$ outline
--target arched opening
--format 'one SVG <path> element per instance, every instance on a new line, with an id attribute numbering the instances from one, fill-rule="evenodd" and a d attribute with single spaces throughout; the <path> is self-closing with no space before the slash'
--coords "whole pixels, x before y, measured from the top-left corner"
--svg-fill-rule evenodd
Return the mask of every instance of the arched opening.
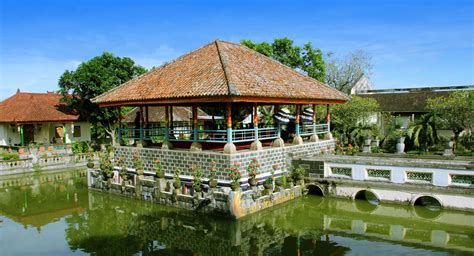
<path id="1" fill-rule="evenodd" d="M 307 185 L 308 193 L 308 194 L 313 195 L 320 196 L 324 196 L 324 193 L 321 187 L 317 185 L 313 184 L 309 184 Z"/>
<path id="2" fill-rule="evenodd" d="M 358 192 L 357 192 L 354 197 L 355 200 L 361 200 L 366 201 L 371 204 L 374 205 L 379 205 L 380 203 L 380 201 L 376 195 L 372 192 L 368 190 L 362 190 Z"/>
<path id="3" fill-rule="evenodd" d="M 439 216 L 441 212 L 442 206 L 439 200 L 431 196 L 419 196 L 413 203 L 415 212 L 419 217 L 424 218 L 431 219 L 435 218 Z"/>

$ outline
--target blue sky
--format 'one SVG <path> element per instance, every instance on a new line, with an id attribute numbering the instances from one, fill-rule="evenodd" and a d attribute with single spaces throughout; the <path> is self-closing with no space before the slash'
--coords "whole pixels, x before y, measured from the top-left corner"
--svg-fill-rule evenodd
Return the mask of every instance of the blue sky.
<path id="1" fill-rule="evenodd" d="M 371 78 L 377 89 L 403 87 L 457 85 L 474 84 L 474 0 L 420 1 L 415 0 L 303 1 L 130 1 L 121 0 L 99 1 L 37 1 L 1 0 L 0 5 L 0 100 L 10 96 L 18 88 L 23 91 L 43 92 L 47 90 L 56 90 L 58 77 L 67 69 L 74 69 L 81 62 L 107 51 L 134 59 L 138 64 L 148 67 L 157 66 L 217 38 L 237 42 L 244 38 L 259 41 L 271 41 L 275 38 L 287 36 L 300 45 L 308 41 L 325 52 L 331 51 L 341 56 L 360 48 L 371 54 L 374 67 Z"/>

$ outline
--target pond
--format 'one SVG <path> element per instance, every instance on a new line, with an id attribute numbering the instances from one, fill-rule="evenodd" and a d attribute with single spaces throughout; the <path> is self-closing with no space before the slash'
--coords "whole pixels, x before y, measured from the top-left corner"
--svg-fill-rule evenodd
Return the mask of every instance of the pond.
<path id="1" fill-rule="evenodd" d="M 199 215 L 193 212 L 98 192 L 88 191 L 84 171 L 72 171 L 1 178 L 0 183 L 0 243 L 1 255 L 81 255 L 85 254 L 104 255 L 453 255 L 472 255 L 474 251 L 474 213 L 385 204 L 375 206 L 372 202 L 347 200 L 309 196 L 236 220 Z"/>

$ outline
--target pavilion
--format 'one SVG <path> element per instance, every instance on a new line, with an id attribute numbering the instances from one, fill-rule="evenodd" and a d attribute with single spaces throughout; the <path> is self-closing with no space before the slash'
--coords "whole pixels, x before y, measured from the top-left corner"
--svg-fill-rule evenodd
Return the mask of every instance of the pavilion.
<path id="1" fill-rule="evenodd" d="M 227 166 L 235 160 L 233 156 L 243 152 L 261 152 L 267 150 L 263 146 L 269 145 L 269 149 L 286 148 L 312 143 L 320 150 L 323 146 L 319 145 L 319 135 L 329 135 L 323 147 L 335 147 L 330 132 L 330 105 L 344 103 L 348 100 L 348 96 L 327 85 L 294 70 L 272 59 L 239 44 L 217 40 L 182 56 L 169 63 L 154 69 L 91 100 L 103 107 L 114 107 L 133 106 L 138 108 L 141 122 L 139 129 L 120 128 L 119 137 L 133 138 L 145 142 L 154 136 L 161 135 L 165 138 L 160 146 L 154 148 L 146 147 L 136 147 L 134 151 L 143 149 L 153 150 L 155 158 L 167 158 L 169 153 L 163 151 L 178 151 L 186 153 L 204 153 L 203 149 L 213 149 L 220 148 L 227 157 L 223 167 Z M 178 128 L 173 123 L 173 107 L 188 107 L 193 111 L 189 129 L 180 129 L 179 133 L 186 133 L 190 136 L 173 136 Z M 147 128 L 148 107 L 162 106 L 165 110 L 165 127 Z M 205 109 L 206 113 L 218 116 L 224 116 L 224 120 L 216 120 L 217 125 L 213 127 L 204 127 L 198 124 L 198 108 Z M 274 114 L 281 113 L 273 116 L 273 125 L 267 123 L 263 124 L 259 119 L 258 108 L 262 106 L 272 106 Z M 281 126 L 279 120 L 293 123 L 294 129 L 291 139 L 287 143 L 281 139 Z M 317 124 L 316 108 L 318 104 L 328 107 L 324 123 Z M 243 116 L 252 115 L 253 125 L 249 128 L 242 128 L 240 124 Z M 309 147 L 293 148 L 300 153 L 317 153 L 315 148 Z M 114 146 L 119 155 L 131 153 L 130 147 Z M 176 166 L 165 167 L 168 173 L 177 166 L 187 168 L 186 162 L 181 165 L 179 161 Z M 294 109 L 294 113 L 282 112 L 282 106 L 290 106 L 289 109 Z M 209 155 L 217 154 L 214 149 Z M 153 166 L 150 162 L 144 166 Z"/>

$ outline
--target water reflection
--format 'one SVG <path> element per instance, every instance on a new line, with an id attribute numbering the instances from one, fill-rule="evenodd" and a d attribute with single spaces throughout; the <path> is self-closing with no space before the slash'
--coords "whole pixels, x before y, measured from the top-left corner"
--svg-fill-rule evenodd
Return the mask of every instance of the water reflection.
<path id="1" fill-rule="evenodd" d="M 438 211 L 434 217 L 424 208 L 416 208 L 385 204 L 375 205 L 362 200 L 349 201 L 310 196 L 249 216 L 237 221 L 198 215 L 191 212 L 87 190 L 84 178 L 80 174 L 76 177 L 46 181 L 37 176 L 37 181 L 31 180 L 23 185 L 3 186 L 0 191 L 0 214 L 6 217 L 11 228 L 0 227 L 0 231 L 7 231 L 19 237 L 25 229 L 15 228 L 13 224 L 18 222 L 20 227 L 40 229 L 56 223 L 64 230 L 64 238 L 69 249 L 63 253 L 78 251 L 99 255 L 129 255 L 139 253 L 146 255 L 307 255 L 323 254 L 340 255 L 350 253 L 362 254 L 441 253 L 474 253 L 474 214 L 445 211 Z M 23 246 L 34 245 L 34 241 L 22 240 Z"/>

